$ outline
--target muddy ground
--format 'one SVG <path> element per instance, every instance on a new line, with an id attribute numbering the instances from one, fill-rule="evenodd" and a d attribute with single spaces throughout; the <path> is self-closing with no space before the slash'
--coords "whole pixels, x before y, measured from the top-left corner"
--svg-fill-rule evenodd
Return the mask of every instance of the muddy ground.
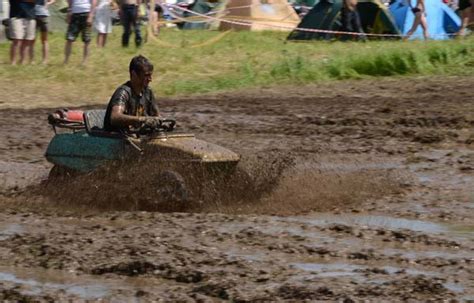
<path id="1" fill-rule="evenodd" d="M 0 211 L 0 299 L 57 301 L 69 299 L 131 301 L 296 301 L 474 301 L 474 79 L 466 77 L 442 77 L 341 82 L 303 87 L 266 88 L 242 92 L 160 100 L 161 109 L 178 120 L 181 128 L 190 130 L 203 139 L 225 146 L 242 154 L 241 167 L 255 177 L 263 191 L 257 197 L 236 199 L 233 206 L 216 200 L 180 213 L 119 211 L 83 200 L 77 193 L 67 203 L 39 193 L 50 167 L 42 156 L 53 133 L 46 123 L 46 114 L 62 104 L 29 110 L 2 109 L 0 117 L 1 204 Z M 93 191 L 94 179 L 89 179 L 91 192 L 101 200 L 100 191 Z"/>

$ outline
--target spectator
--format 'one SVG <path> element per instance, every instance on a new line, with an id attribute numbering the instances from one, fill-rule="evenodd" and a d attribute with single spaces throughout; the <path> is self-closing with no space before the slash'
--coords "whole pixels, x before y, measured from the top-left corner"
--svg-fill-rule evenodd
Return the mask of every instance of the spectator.
<path id="1" fill-rule="evenodd" d="M 142 38 L 141 33 L 140 24 L 138 20 L 139 12 L 139 5 L 141 4 L 141 0 L 122 0 L 119 13 L 124 30 L 122 37 L 122 46 L 128 48 L 131 31 L 132 26 L 135 33 L 135 43 L 137 47 L 141 46 L 142 42 Z"/>
<path id="2" fill-rule="evenodd" d="M 424 39 L 427 40 L 429 39 L 429 36 L 425 10 L 425 4 L 424 0 L 417 0 L 415 8 L 411 6 L 411 2 L 412 1 L 408 0 L 408 2 L 410 6 L 415 17 L 412 27 L 407 33 L 404 39 L 405 40 L 409 39 L 410 36 L 415 32 L 419 25 L 421 25 L 422 26 Z"/>
<path id="3" fill-rule="evenodd" d="M 65 55 L 64 63 L 67 64 L 69 60 L 72 50 L 72 46 L 78 35 L 81 33 L 81 37 L 84 44 L 82 65 L 86 63 L 89 53 L 89 46 L 91 39 L 91 30 L 92 22 L 96 5 L 96 0 L 68 0 L 68 4 L 69 4 L 67 16 L 68 27 L 66 36 Z"/>
<path id="4" fill-rule="evenodd" d="M 363 34 L 364 32 L 362 28 L 359 14 L 357 9 L 357 5 L 358 1 L 356 0 L 344 0 L 341 14 L 342 22 L 342 31 L 348 32 L 359 33 L 359 35 L 344 35 L 342 40 L 356 39 L 364 41 L 366 40 L 366 36 Z"/>
<path id="5" fill-rule="evenodd" d="M 97 47 L 105 47 L 107 39 L 108 34 L 112 33 L 112 10 L 116 3 L 112 0 L 99 0 L 96 10 L 95 14 L 94 29 L 98 32 L 97 39 Z"/>
<path id="6" fill-rule="evenodd" d="M 20 60 L 20 64 L 24 64 L 26 59 L 27 54 L 31 54 L 30 50 L 33 46 L 35 35 L 36 20 L 35 19 L 35 0 L 10 0 L 10 33 L 9 35 L 12 40 L 10 51 L 10 63 L 14 66 L 17 62 L 17 56 L 19 53 Z M 30 60 L 30 64 L 33 58 L 30 56 Z"/>
<path id="7" fill-rule="evenodd" d="M 39 29 L 41 35 L 42 51 L 42 64 L 47 64 L 48 62 L 49 55 L 48 32 L 49 31 L 48 24 L 49 12 L 48 7 L 53 4 L 56 0 L 36 0 L 35 10 L 36 22 L 36 28 Z M 30 56 L 33 60 L 34 55 L 34 42 L 30 50 Z"/>
<path id="8" fill-rule="evenodd" d="M 147 0 L 149 1 L 148 6 L 149 12 L 149 21 L 152 26 L 151 26 L 153 34 L 156 36 L 159 34 L 160 26 L 159 21 L 160 17 L 163 13 L 163 11 L 160 0 L 155 0 L 154 10 L 150 8 L 151 4 L 150 5 L 151 1 Z"/>
<path id="9" fill-rule="evenodd" d="M 459 3 L 459 10 L 461 18 L 462 23 L 460 29 L 457 34 L 461 36 L 465 35 L 465 32 L 470 20 L 470 16 L 472 8 L 472 1 L 474 0 L 460 0 Z"/>

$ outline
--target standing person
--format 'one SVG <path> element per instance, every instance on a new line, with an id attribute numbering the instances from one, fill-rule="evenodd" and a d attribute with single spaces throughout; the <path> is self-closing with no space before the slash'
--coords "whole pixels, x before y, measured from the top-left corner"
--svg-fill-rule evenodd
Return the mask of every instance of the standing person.
<path id="1" fill-rule="evenodd" d="M 457 35 L 462 36 L 465 34 L 465 31 L 470 20 L 470 16 L 472 8 L 472 1 L 474 0 L 460 0 L 459 3 L 459 9 L 458 7 L 460 14 L 462 23 L 461 24 L 460 30 L 458 31 Z"/>
<path id="2" fill-rule="evenodd" d="M 429 39 L 428 27 L 426 18 L 425 13 L 425 4 L 424 0 L 416 0 L 416 4 L 414 8 L 411 5 L 411 0 L 407 0 L 410 6 L 415 17 L 412 27 L 407 33 L 404 39 L 405 40 L 409 39 L 410 37 L 415 31 L 420 24 L 422 26 L 424 39 L 427 40 Z"/>
<path id="3" fill-rule="evenodd" d="M 65 56 L 64 64 L 68 64 L 71 53 L 73 41 L 74 42 L 79 34 L 82 33 L 81 37 L 84 44 L 82 65 L 86 63 L 89 53 L 89 46 L 91 39 L 91 30 L 92 22 L 96 5 L 96 0 L 68 0 L 68 10 L 67 17 L 68 27 L 66 35 Z"/>
<path id="4" fill-rule="evenodd" d="M 97 46 L 103 48 L 101 47 L 105 47 L 108 34 L 112 33 L 112 9 L 115 4 L 114 0 L 99 0 L 96 10 L 95 14 L 94 29 L 98 32 L 97 39 Z"/>
<path id="5" fill-rule="evenodd" d="M 30 47 L 32 49 L 35 38 L 36 21 L 35 18 L 35 0 L 10 0 L 10 31 L 9 35 L 12 40 L 10 51 L 10 63 L 15 66 L 17 62 L 17 56 L 19 53 L 20 60 L 20 64 L 24 64 L 28 54 L 31 54 Z M 33 58 L 30 55 L 30 64 Z"/>
<path id="6" fill-rule="evenodd" d="M 122 46 L 128 48 L 131 31 L 131 27 L 133 27 L 135 34 L 135 43 L 138 48 L 142 43 L 142 39 L 140 25 L 138 20 L 139 14 L 139 5 L 141 4 L 141 0 L 122 0 L 119 13 L 120 14 L 121 20 L 124 30 L 122 37 Z"/>
<path id="7" fill-rule="evenodd" d="M 158 36 L 160 28 L 159 20 L 161 15 L 163 14 L 163 9 L 161 5 L 161 1 L 159 0 L 155 0 L 154 10 L 151 6 L 151 2 L 152 1 L 148 0 L 149 17 L 149 21 L 151 24 L 152 33 L 156 36 Z"/>
<path id="8" fill-rule="evenodd" d="M 37 29 L 39 29 L 41 37 L 42 49 L 42 64 L 48 64 L 49 54 L 48 31 L 49 31 L 48 24 L 49 12 L 48 7 L 54 3 L 55 3 L 55 0 L 36 0 L 35 11 L 36 21 L 36 25 Z M 30 57 L 33 58 L 34 56 L 34 43 L 30 50 Z"/>
<path id="9" fill-rule="evenodd" d="M 342 40 L 350 40 L 354 39 L 365 41 L 366 37 L 362 28 L 359 14 L 357 9 L 357 5 L 358 1 L 356 0 L 344 0 L 341 14 L 342 22 L 342 31 L 349 32 L 360 33 L 357 35 L 344 35 Z"/>

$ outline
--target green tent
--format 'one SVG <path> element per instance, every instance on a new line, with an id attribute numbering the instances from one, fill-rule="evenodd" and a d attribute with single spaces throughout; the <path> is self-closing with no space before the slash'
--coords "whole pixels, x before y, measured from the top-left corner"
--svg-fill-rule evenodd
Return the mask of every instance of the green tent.
<path id="1" fill-rule="evenodd" d="M 217 12 L 221 11 L 223 6 L 224 6 L 224 2 L 220 2 L 216 1 L 212 2 L 207 0 L 196 0 L 193 5 L 188 8 L 193 11 L 200 14 L 208 14 L 212 12 Z M 182 29 L 210 29 L 216 21 L 212 20 L 207 20 L 194 14 L 187 12 L 183 13 L 183 17 L 187 18 L 192 17 L 190 18 L 195 18 L 194 22 L 192 21 L 183 23 Z M 211 16 L 216 17 L 216 14 L 211 14 Z"/>
<path id="2" fill-rule="evenodd" d="M 365 33 L 384 34 L 401 34 L 398 29 L 392 16 L 386 7 L 378 0 L 359 0 L 357 7 L 360 16 L 362 27 Z M 298 26 L 298 28 L 313 29 L 328 30 L 337 31 L 341 30 L 341 26 L 340 13 L 343 6 L 343 0 L 322 0 L 316 2 L 315 6 L 307 13 Z M 288 35 L 288 40 L 331 39 L 338 38 L 342 35 L 294 30 Z"/>

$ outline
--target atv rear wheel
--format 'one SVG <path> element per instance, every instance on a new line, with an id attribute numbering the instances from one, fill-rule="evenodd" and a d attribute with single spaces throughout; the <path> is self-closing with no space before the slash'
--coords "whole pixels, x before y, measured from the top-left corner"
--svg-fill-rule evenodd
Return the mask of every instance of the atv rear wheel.
<path id="1" fill-rule="evenodd" d="M 64 181 L 68 179 L 77 174 L 77 172 L 69 168 L 59 165 L 54 165 L 51 169 L 48 175 L 48 181 L 52 181 L 56 180 Z"/>

